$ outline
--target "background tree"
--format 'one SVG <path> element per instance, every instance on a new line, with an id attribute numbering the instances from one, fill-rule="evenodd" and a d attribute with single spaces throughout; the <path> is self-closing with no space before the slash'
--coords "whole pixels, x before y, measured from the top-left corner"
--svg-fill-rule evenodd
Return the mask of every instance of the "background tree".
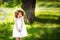
<path id="1" fill-rule="evenodd" d="M 22 0 L 22 7 L 23 9 L 26 13 L 26 17 L 28 22 L 32 23 L 33 22 L 35 17 L 34 13 L 35 9 L 36 0 Z"/>

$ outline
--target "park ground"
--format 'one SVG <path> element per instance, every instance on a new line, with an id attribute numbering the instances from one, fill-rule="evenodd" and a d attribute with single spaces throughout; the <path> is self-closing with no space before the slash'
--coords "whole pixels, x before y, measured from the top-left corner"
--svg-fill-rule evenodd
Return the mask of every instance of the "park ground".
<path id="1" fill-rule="evenodd" d="M 31 24 L 26 23 L 27 32 L 28 32 L 28 37 L 24 37 L 23 40 L 60 40 L 60 22 L 59 21 L 60 21 L 60 8 L 59 7 L 52 6 L 52 7 L 46 7 L 47 5 L 44 6 L 43 5 L 41 6 L 41 5 L 40 6 L 38 5 L 39 3 L 38 4 L 37 3 L 35 8 L 35 16 L 37 19 L 35 19 L 36 21 L 34 21 L 34 23 Z M 0 40 L 15 40 L 15 38 L 12 37 L 12 30 L 13 30 L 13 26 L 14 26 L 14 10 L 19 9 L 16 7 L 15 8 L 3 8 L 6 9 L 7 12 L 6 17 L 4 20 L 0 20 Z M 53 2 L 51 3 L 51 2 L 48 2 L 49 4 L 52 4 L 53 3 L 53 5 L 54 5 L 56 2 Z M 43 2 L 40 2 L 40 4 L 42 4 Z M 45 4 L 46 2 L 44 2 Z M 43 6 L 43 7 L 42 7 Z"/>

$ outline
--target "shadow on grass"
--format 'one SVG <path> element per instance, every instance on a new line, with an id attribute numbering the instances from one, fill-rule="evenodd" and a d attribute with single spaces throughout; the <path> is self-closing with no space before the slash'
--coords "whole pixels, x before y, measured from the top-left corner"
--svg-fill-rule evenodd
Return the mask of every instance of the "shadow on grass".
<path id="1" fill-rule="evenodd" d="M 0 24 L 0 40 L 12 40 L 11 36 L 12 38 L 12 28 L 11 27 L 13 26 L 10 26 L 14 24 L 13 23 L 7 22 L 7 24 L 5 23 Z"/>
<path id="2" fill-rule="evenodd" d="M 28 32 L 28 37 L 23 38 L 23 40 L 60 40 L 60 26 L 54 28 L 46 28 L 46 27 L 42 28 L 43 25 L 41 27 L 38 27 L 36 26 L 36 28 L 33 27 L 34 24 L 31 24 L 31 28 L 27 29 Z M 7 22 L 7 23 L 2 23 L 2 24 L 0 24 L 0 40 L 15 40 L 15 38 L 12 38 L 12 28 L 14 23 L 13 22 L 11 23 L 10 22 Z M 60 16 L 55 16 L 53 15 L 53 17 L 58 17 L 58 20 L 55 20 L 55 19 L 50 19 L 50 18 L 39 18 L 37 17 L 36 21 L 44 24 L 45 25 L 44 23 L 51 23 L 52 24 L 52 23 L 55 23 L 55 24 L 60 24 L 59 21 L 60 21 Z M 47 16 L 47 17 L 50 17 L 50 16 Z M 45 15 L 46 16 L 46 15 Z M 29 27 L 29 26 L 28 27 Z"/>
<path id="3" fill-rule="evenodd" d="M 27 37 L 23 40 L 60 40 L 60 27 L 54 28 L 35 28 L 31 27 L 33 28 L 28 29 L 28 33 L 32 35 L 29 37 Z"/>
<path id="4" fill-rule="evenodd" d="M 60 21 L 60 16 L 56 16 L 56 15 L 39 15 L 39 17 L 37 17 L 35 18 L 35 21 L 40 22 L 40 23 L 52 23 L 52 24 L 55 23 L 55 24 L 60 24 L 59 20 Z M 47 18 L 41 18 L 40 16 L 43 16 Z M 53 17 L 56 17 L 57 18 L 57 20 L 56 19 L 53 19 Z M 48 18 L 48 17 L 51 17 L 51 18 Z M 52 18 L 52 19 L 51 19 Z"/>
<path id="5" fill-rule="evenodd" d="M 60 40 L 60 26 L 59 26 L 56 28 L 42 28 L 38 27 L 36 28 L 32 27 L 33 23 L 31 26 L 31 28 L 27 29 L 29 35 L 27 35 L 29 36 L 22 39 L 25 40 Z M 7 24 L 3 23 L 4 24 L 0 24 L 0 40 L 15 40 L 15 38 L 11 38 L 12 36 L 12 31 L 11 27 L 13 26 L 10 26 L 14 24 L 9 22 Z"/>

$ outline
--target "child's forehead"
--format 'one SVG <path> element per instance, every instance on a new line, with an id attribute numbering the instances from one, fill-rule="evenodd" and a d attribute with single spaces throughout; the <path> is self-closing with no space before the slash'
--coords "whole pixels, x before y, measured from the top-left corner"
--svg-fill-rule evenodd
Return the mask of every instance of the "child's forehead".
<path id="1" fill-rule="evenodd" d="M 23 13 L 19 13 L 17 14 L 21 14 Z"/>

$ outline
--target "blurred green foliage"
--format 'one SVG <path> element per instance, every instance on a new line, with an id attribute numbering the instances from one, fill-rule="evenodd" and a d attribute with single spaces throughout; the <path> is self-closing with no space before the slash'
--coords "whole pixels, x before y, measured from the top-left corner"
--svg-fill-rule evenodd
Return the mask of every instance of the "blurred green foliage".
<path id="1" fill-rule="evenodd" d="M 39 3 L 37 5 L 40 7 L 53 7 L 57 8 L 60 7 L 60 0 L 36 0 L 36 3 Z M 2 6 L 5 7 L 9 7 L 9 8 L 18 6 L 19 8 L 22 4 L 22 0 L 3 0 L 2 2 Z"/>
<path id="2" fill-rule="evenodd" d="M 54 11 L 50 11 L 49 13 L 49 10 L 53 10 L 52 9 L 46 10 L 48 11 L 39 11 L 41 10 L 37 11 L 37 8 L 35 12 L 36 19 L 35 19 L 34 23 L 30 24 L 27 24 L 26 22 L 26 26 L 28 33 L 28 37 L 24 37 L 23 40 L 60 40 L 59 36 L 60 38 L 60 24 L 58 20 L 59 20 L 60 12 L 58 11 L 59 12 Z M 16 39 L 12 37 L 12 33 L 14 24 L 14 14 L 13 13 L 14 7 L 13 10 L 11 8 L 7 8 L 8 12 L 7 10 L 7 15 L 5 19 L 4 20 L 0 20 L 0 40 L 14 40 Z M 59 10 L 60 10 L 59 8 L 55 10 Z M 56 9 L 53 9 L 54 10 Z M 12 11 L 11 12 L 11 10 L 12 10 Z"/>
<path id="3" fill-rule="evenodd" d="M 36 19 L 35 20 L 34 23 L 31 24 L 28 24 L 26 23 L 26 27 L 28 32 L 28 37 L 24 37 L 23 40 L 60 40 L 60 22 L 59 21 L 60 21 L 60 2 L 56 2 L 57 0 L 52 2 L 49 1 L 50 2 L 42 1 L 40 2 L 40 0 L 39 0 L 39 2 L 36 3 L 36 8 L 35 8 L 35 16 L 36 16 Z M 18 5 L 17 4 L 19 4 L 16 0 L 17 3 L 15 3 L 13 4 L 13 1 L 11 0 L 9 2 L 7 1 L 6 2 L 4 1 L 4 3 L 2 4 L 2 7 L 6 7 L 6 10 L 7 10 L 7 15 L 6 18 L 4 20 L 0 20 L 0 40 L 15 40 L 15 38 L 12 37 L 13 26 L 14 26 L 14 13 L 13 12 L 16 9 L 14 7 L 16 7 L 17 6 L 18 9 Z M 10 8 L 10 7 L 13 7 L 13 8 Z M 20 8 L 21 6 L 19 6 Z M 59 6 L 58 8 L 57 6 Z M 13 6 L 13 5 L 15 5 Z M 56 5 L 58 5 L 56 6 Z M 38 0 L 37 0 L 38 1 Z M 12 5 L 13 4 L 13 5 Z"/>

